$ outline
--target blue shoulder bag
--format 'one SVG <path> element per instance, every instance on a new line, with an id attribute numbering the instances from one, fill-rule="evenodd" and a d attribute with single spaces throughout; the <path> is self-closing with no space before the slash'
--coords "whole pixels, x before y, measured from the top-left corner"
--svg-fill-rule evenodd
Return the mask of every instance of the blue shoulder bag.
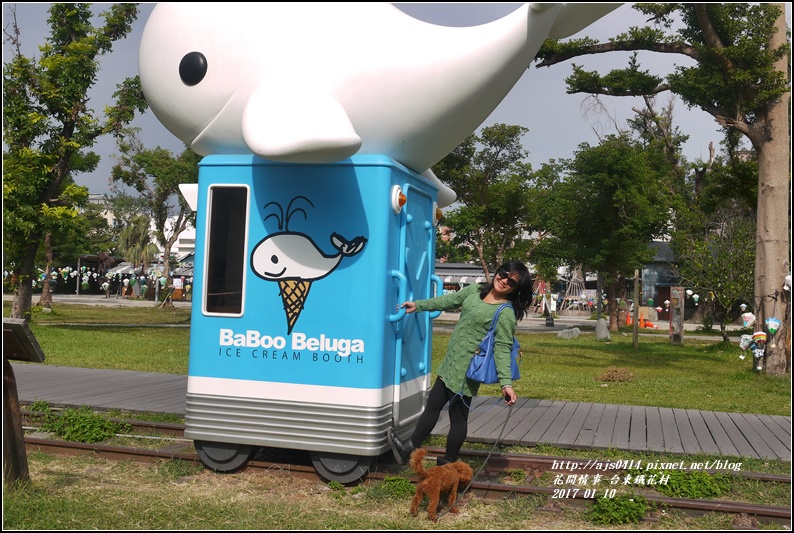
<path id="1" fill-rule="evenodd" d="M 504 304 L 499 307 L 494 315 L 490 328 L 473 355 L 466 374 L 466 378 L 485 384 L 492 384 L 498 382 L 498 378 L 494 356 L 495 332 L 496 325 L 500 312 L 506 307 L 512 308 L 512 304 Z M 511 352 L 511 379 L 514 381 L 520 379 L 519 362 L 521 355 L 519 341 L 514 337 Z"/>

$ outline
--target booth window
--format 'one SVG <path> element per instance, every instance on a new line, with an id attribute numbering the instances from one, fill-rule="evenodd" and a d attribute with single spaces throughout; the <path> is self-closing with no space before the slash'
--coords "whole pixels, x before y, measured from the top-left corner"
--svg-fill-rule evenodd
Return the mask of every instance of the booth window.
<path id="1" fill-rule="evenodd" d="M 209 214 L 207 228 L 207 257 L 205 301 L 205 312 L 238 315 L 242 314 L 242 301 L 244 276 L 247 217 L 248 213 L 248 188 L 243 186 L 213 186 L 209 192 Z"/>

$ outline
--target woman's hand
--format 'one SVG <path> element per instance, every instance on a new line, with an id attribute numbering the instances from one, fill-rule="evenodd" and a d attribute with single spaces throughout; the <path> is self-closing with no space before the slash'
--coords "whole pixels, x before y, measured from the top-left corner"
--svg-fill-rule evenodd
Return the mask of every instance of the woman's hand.
<path id="1" fill-rule="evenodd" d="M 515 404 L 517 400 L 517 396 L 514 390 L 510 385 L 506 387 L 502 388 L 502 392 L 505 402 L 509 407 Z"/>
<path id="2" fill-rule="evenodd" d="M 415 302 L 410 301 L 406 301 L 400 306 L 405 309 L 406 313 L 412 313 L 416 311 L 416 306 Z"/>

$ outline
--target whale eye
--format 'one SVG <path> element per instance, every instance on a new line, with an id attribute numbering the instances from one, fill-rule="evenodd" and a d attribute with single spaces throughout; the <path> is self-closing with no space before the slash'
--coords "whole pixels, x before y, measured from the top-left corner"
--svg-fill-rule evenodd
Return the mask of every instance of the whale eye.
<path id="1" fill-rule="evenodd" d="M 272 255 L 271 257 L 271 261 L 273 264 L 277 264 L 279 261 L 279 259 L 277 255 Z"/>
<path id="2" fill-rule="evenodd" d="M 193 86 L 201 82 L 207 73 L 207 61 L 205 56 L 199 52 L 190 52 L 183 57 L 179 66 L 179 74 L 182 81 L 189 86 Z"/>

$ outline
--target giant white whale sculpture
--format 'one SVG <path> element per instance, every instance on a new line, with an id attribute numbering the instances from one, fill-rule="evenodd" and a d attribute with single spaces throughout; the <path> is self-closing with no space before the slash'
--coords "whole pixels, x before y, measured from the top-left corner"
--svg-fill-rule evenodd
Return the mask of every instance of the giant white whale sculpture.
<path id="1" fill-rule="evenodd" d="M 562 38 L 576 33 L 621 4 L 576 3 L 528 4 L 497 21 L 478 26 L 455 28 L 420 22 L 388 3 L 183 3 L 158 3 L 147 21 L 140 46 L 139 70 L 143 91 L 152 110 L 165 127 L 199 154 L 254 154 L 270 160 L 303 163 L 335 162 L 359 153 L 386 155 L 439 185 L 439 206 L 450 205 L 456 194 L 438 180 L 429 169 L 477 129 L 517 82 L 547 37 Z"/>

